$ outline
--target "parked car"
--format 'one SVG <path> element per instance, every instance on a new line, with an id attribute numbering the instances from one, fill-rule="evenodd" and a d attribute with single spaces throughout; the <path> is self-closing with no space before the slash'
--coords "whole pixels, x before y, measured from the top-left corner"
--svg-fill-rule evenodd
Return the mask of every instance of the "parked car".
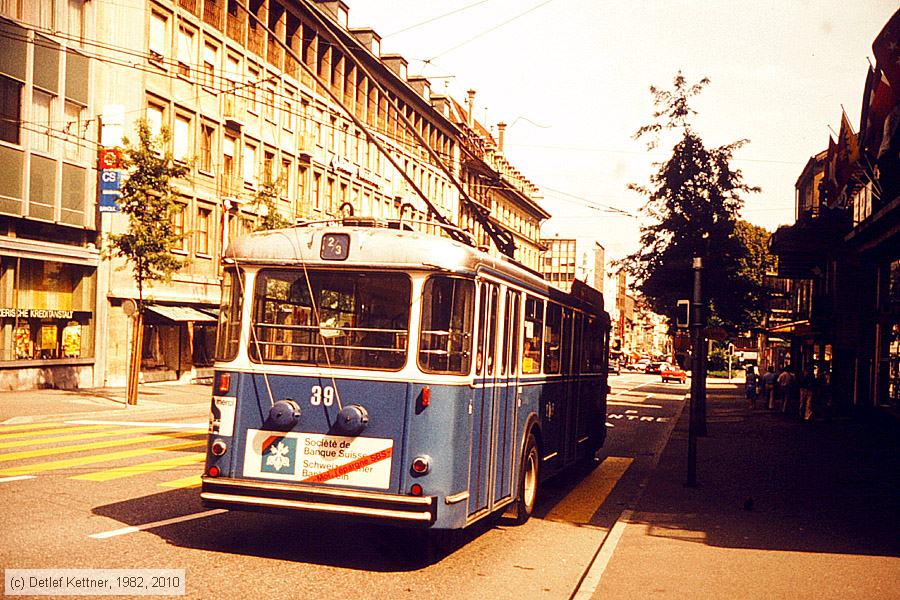
<path id="1" fill-rule="evenodd" d="M 649 359 L 639 359 L 639 360 L 630 364 L 626 366 L 626 369 L 630 371 L 645 372 L 646 365 L 650 363 Z"/>
<path id="2" fill-rule="evenodd" d="M 662 382 L 675 381 L 684 384 L 687 376 L 686 372 L 678 366 L 667 363 L 663 363 L 659 371 L 662 381 Z"/>
<path id="3" fill-rule="evenodd" d="M 659 362 L 650 362 L 644 367 L 644 372 L 650 374 L 659 374 L 662 366 L 667 363 Z"/>

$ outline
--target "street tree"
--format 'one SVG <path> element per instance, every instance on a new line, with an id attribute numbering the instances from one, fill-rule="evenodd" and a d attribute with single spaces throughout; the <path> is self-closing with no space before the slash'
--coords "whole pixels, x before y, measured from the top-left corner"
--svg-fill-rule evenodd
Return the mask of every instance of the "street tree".
<path id="1" fill-rule="evenodd" d="M 290 226 L 292 223 L 279 212 L 277 206 L 279 198 L 284 187 L 284 181 L 282 177 L 274 181 L 267 181 L 261 185 L 254 196 L 255 201 L 254 206 L 260 216 L 256 228 L 258 231 L 284 228 Z"/>
<path id="2" fill-rule="evenodd" d="M 743 305 L 743 320 L 745 324 L 745 329 L 762 324 L 764 319 L 766 298 L 765 276 L 767 272 L 774 270 L 776 266 L 775 256 L 769 252 L 768 244 L 771 232 L 762 227 L 750 223 L 744 220 L 738 220 L 735 226 L 735 234 L 743 247 L 738 256 L 738 275 L 740 279 L 744 283 L 746 296 Z"/>
<path id="3" fill-rule="evenodd" d="M 648 151 L 657 148 L 664 135 L 675 140 L 671 156 L 663 162 L 655 163 L 656 171 L 651 175 L 649 185 L 630 184 L 629 188 L 648 198 L 641 210 L 649 222 L 641 227 L 641 248 L 623 260 L 623 265 L 655 312 L 668 316 L 674 322 L 677 299 L 692 298 L 694 257 L 703 258 L 703 294 L 709 308 L 711 321 L 735 331 L 746 327 L 745 310 L 748 282 L 741 274 L 744 246 L 736 231 L 739 211 L 743 204 L 742 194 L 760 191 L 744 183 L 741 171 L 730 166 L 734 152 L 749 141 L 743 140 L 709 149 L 691 124 L 691 117 L 697 113 L 691 107 L 691 101 L 710 81 L 705 78 L 691 85 L 680 72 L 675 77 L 672 91 L 651 86 L 655 107 L 653 122 L 640 128 L 633 137 L 647 139 Z"/>
<path id="4" fill-rule="evenodd" d="M 125 233 L 109 235 L 112 252 L 126 261 L 126 268 L 130 267 L 137 290 L 136 310 L 133 316 L 134 334 L 129 362 L 127 395 L 129 404 L 136 404 L 138 376 L 141 358 L 143 322 L 146 289 L 156 282 L 167 282 L 183 265 L 183 261 L 173 254 L 171 250 L 180 247 L 184 234 L 176 230 L 172 216 L 180 209 L 176 201 L 177 193 L 172 181 L 188 174 L 187 166 L 177 163 L 168 147 L 171 134 L 164 127 L 158 136 L 154 136 L 147 121 L 141 120 L 136 124 L 137 138 L 134 142 L 125 137 L 122 165 L 126 172 L 118 203 L 122 212 L 129 218 Z"/>

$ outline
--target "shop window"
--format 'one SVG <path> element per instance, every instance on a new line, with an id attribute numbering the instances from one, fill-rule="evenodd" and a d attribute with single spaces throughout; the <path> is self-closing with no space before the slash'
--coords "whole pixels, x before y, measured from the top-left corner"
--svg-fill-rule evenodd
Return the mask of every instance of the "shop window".
<path id="1" fill-rule="evenodd" d="M 0 360 L 45 360 L 93 357 L 93 299 L 95 284 L 95 269 L 62 263 L 24 259 L 11 259 L 4 263 L 0 272 L 0 278 L 16 282 L 15 287 L 0 287 Z"/>

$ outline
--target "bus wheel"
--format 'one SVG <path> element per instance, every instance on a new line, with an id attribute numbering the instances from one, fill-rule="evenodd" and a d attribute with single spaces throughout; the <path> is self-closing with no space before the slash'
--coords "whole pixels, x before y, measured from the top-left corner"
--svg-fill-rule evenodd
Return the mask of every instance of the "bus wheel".
<path id="1" fill-rule="evenodd" d="M 531 517 L 535 503 L 539 480 L 540 455 L 534 434 L 529 432 L 525 443 L 518 482 L 518 497 L 516 501 L 514 512 L 514 522 L 518 525 L 524 524 Z"/>

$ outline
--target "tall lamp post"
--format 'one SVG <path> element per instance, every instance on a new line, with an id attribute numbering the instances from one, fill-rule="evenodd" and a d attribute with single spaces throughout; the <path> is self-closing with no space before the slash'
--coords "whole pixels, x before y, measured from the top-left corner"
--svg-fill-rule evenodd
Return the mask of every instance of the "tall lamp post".
<path id="1" fill-rule="evenodd" d="M 688 459 L 687 486 L 696 486 L 697 436 L 706 436 L 705 411 L 705 382 L 706 362 L 705 357 L 706 351 L 703 333 L 702 290 L 702 257 L 693 257 L 693 295 L 691 320 L 690 324 L 692 329 L 691 397 L 689 410 Z"/>

